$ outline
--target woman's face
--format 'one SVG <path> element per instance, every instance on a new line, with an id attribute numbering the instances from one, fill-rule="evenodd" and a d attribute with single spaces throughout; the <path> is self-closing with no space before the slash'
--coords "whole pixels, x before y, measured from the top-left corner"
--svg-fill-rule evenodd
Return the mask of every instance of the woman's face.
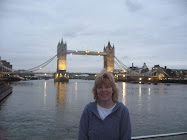
<path id="1" fill-rule="evenodd" d="M 98 86 L 97 89 L 97 94 L 100 102 L 101 101 L 112 101 L 112 97 L 113 91 L 112 87 L 108 79 L 106 79 L 103 84 Z"/>

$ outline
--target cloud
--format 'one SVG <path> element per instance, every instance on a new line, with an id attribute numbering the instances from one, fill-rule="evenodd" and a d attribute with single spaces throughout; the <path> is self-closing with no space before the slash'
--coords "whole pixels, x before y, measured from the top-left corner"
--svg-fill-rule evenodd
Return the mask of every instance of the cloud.
<path id="1" fill-rule="evenodd" d="M 125 3 L 127 7 L 129 10 L 129 11 L 134 12 L 135 12 L 141 9 L 142 7 L 142 5 L 141 5 L 139 0 L 125 0 Z"/>
<path id="2" fill-rule="evenodd" d="M 44 62 L 56 54 L 56 49 L 59 40 L 63 37 L 64 41 L 66 41 L 69 50 L 79 50 L 102 51 L 109 41 L 115 45 L 115 56 L 126 64 L 125 65 L 129 66 L 133 63 L 141 67 L 145 61 L 150 68 L 155 64 L 168 65 L 174 67 L 187 67 L 186 54 L 187 52 L 186 47 L 187 27 L 186 2 L 183 0 L 179 1 L 161 0 L 146 1 L 134 0 L 122 0 L 118 1 L 106 0 L 100 1 L 98 0 L 94 1 L 78 0 L 80 1 L 67 0 L 44 1 L 46 0 L 34 1 L 17 0 L 13 1 L 8 0 L 0 2 L 0 28 L 1 32 L 0 37 L 0 46 L 2 59 L 5 59 L 11 62 L 17 68 L 24 66 L 27 68 L 34 65 L 38 65 Z M 98 58 L 93 56 L 79 56 L 73 57 L 68 56 L 67 66 L 70 71 L 81 71 L 81 69 L 86 71 L 94 71 L 103 67 L 103 57 Z M 56 71 L 56 60 L 45 70 Z M 81 63 L 81 68 L 79 66 L 81 61 L 85 63 Z M 98 66 L 93 64 L 98 63 Z"/>

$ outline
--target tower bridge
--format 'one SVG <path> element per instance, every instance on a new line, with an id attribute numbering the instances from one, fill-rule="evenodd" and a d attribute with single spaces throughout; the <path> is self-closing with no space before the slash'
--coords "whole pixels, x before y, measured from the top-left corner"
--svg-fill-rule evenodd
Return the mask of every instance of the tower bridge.
<path id="1" fill-rule="evenodd" d="M 67 54 L 76 55 L 88 55 L 103 56 L 104 58 L 104 68 L 105 68 L 110 72 L 114 72 L 114 63 L 115 49 L 114 44 L 112 47 L 109 41 L 108 44 L 105 48 L 104 46 L 103 52 L 99 52 L 89 51 L 88 50 L 84 51 L 72 50 L 67 50 L 67 44 L 63 42 L 63 40 L 61 40 L 61 42 L 58 43 L 57 48 L 57 73 L 55 75 L 55 81 L 68 81 L 68 77 L 69 78 L 66 72 L 66 60 Z"/>

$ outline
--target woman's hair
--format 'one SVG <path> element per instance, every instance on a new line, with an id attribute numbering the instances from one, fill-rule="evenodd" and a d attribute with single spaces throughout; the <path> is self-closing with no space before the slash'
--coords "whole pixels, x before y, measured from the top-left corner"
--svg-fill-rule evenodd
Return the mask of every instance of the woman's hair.
<path id="1" fill-rule="evenodd" d="M 97 88 L 102 85 L 102 84 L 106 82 L 106 80 L 109 80 L 110 86 L 111 86 L 113 91 L 112 96 L 112 100 L 113 102 L 117 102 L 118 98 L 118 92 L 119 94 L 118 88 L 115 82 L 114 76 L 105 69 L 103 69 L 97 76 L 95 80 L 95 83 L 93 88 L 92 91 L 93 92 L 95 101 L 98 102 Z"/>

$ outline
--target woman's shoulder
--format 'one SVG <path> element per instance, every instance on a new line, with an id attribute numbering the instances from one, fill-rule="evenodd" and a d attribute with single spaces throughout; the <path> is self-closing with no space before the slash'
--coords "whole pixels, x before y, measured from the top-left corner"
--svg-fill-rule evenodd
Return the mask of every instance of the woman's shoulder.
<path id="1" fill-rule="evenodd" d="M 90 107 L 91 108 L 95 106 L 96 106 L 97 103 L 95 102 L 91 102 L 87 104 L 86 107 Z"/>
<path id="2" fill-rule="evenodd" d="M 122 110 L 124 110 L 128 112 L 128 109 L 126 105 L 125 105 L 121 102 L 117 101 L 116 103 L 116 107 Z"/>
<path id="3" fill-rule="evenodd" d="M 88 103 L 85 107 L 85 110 L 92 110 L 96 108 L 97 104 L 96 102 L 92 102 Z"/>
<path id="4" fill-rule="evenodd" d="M 98 114 L 97 111 L 97 103 L 95 102 L 92 102 L 88 103 L 85 107 L 84 112 L 90 114 L 94 113 L 95 114 L 97 115 Z"/>

